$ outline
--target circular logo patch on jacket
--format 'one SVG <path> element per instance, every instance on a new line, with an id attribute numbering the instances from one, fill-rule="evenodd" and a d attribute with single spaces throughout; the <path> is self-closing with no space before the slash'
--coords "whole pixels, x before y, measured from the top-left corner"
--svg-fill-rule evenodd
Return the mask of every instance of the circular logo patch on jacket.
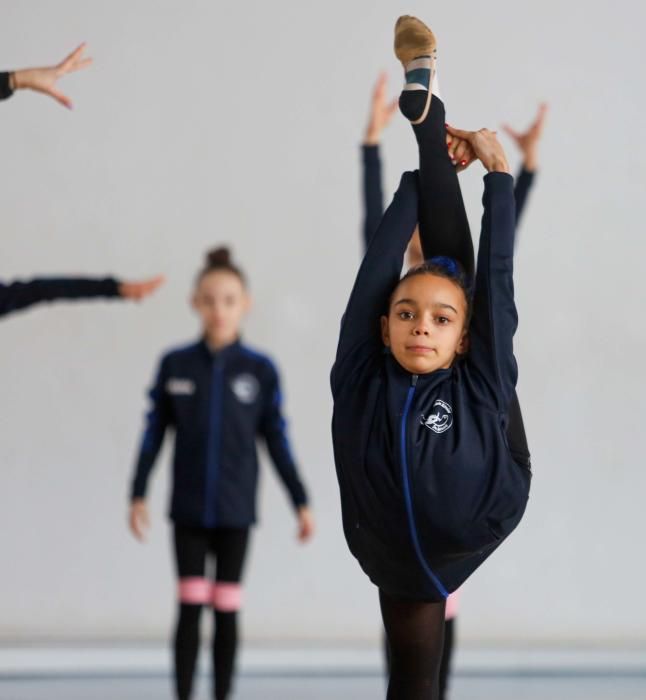
<path id="1" fill-rule="evenodd" d="M 430 415 L 426 418 L 423 413 L 420 417 L 420 423 L 424 425 L 435 433 L 440 434 L 450 429 L 453 424 L 452 408 L 448 403 L 438 398 L 434 403 Z"/>
<path id="2" fill-rule="evenodd" d="M 231 388 L 236 397 L 241 403 L 248 404 L 254 403 L 257 398 L 260 391 L 260 386 L 258 381 L 254 375 L 250 374 L 241 374 L 231 380 Z"/>

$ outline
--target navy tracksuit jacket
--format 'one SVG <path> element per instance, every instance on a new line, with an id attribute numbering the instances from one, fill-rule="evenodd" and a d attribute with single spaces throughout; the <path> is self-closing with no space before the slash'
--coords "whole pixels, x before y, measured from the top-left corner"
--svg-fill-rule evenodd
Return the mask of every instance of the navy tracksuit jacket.
<path id="1" fill-rule="evenodd" d="M 407 373 L 383 347 L 378 320 L 386 311 L 389 297 L 399 280 L 405 251 L 417 221 L 417 174 L 405 173 L 394 199 L 373 236 L 360 269 L 342 323 L 337 355 L 331 378 L 334 403 L 333 440 L 342 506 L 344 530 L 350 549 L 373 582 L 391 596 L 420 600 L 440 600 L 458 588 L 519 523 L 526 505 L 531 475 L 528 468 L 514 460 L 507 442 L 507 415 L 517 376 L 512 341 L 517 323 L 512 281 L 515 216 L 513 177 L 499 172 L 485 175 L 484 207 L 468 356 L 449 369 L 418 376 Z"/>
<path id="2" fill-rule="evenodd" d="M 101 297 L 110 298 L 119 296 L 119 282 L 113 278 L 99 279 L 66 278 L 56 279 L 43 278 L 24 282 L 17 281 L 9 284 L 0 284 L 0 316 L 14 312 L 44 301 L 53 301 L 63 299 L 71 300 Z"/>
<path id="3" fill-rule="evenodd" d="M 307 497 L 288 443 L 285 421 L 281 411 L 281 395 L 278 373 L 271 360 L 237 342 L 217 352 L 212 352 L 203 340 L 187 347 L 169 352 L 163 357 L 155 383 L 150 393 L 152 404 L 140 451 L 131 493 L 133 499 L 145 496 L 148 478 L 160 449 L 167 427 L 175 428 L 175 444 L 170 518 L 180 525 L 204 527 L 246 528 L 255 522 L 258 467 L 256 438 L 262 436 L 295 508 L 307 504 Z"/>

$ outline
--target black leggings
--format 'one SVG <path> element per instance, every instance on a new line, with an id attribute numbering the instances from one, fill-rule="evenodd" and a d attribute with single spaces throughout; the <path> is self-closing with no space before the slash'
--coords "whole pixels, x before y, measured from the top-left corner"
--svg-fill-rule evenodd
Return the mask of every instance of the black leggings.
<path id="1" fill-rule="evenodd" d="M 230 695 L 238 640 L 237 619 L 239 587 L 234 584 L 240 584 L 249 537 L 249 529 L 210 529 L 175 526 L 174 539 L 177 569 L 180 587 L 180 599 L 174 645 L 176 690 L 178 700 L 190 700 L 195 669 L 199 648 L 199 620 L 203 605 L 209 604 L 214 607 L 215 626 L 212 649 L 214 678 L 213 694 L 216 700 L 225 700 Z M 215 558 L 214 586 L 207 575 L 207 560 L 210 556 Z"/>

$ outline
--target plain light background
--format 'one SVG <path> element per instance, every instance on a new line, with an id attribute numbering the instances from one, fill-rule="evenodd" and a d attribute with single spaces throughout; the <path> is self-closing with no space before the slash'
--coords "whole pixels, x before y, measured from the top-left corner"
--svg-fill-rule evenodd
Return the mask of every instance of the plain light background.
<path id="1" fill-rule="evenodd" d="M 244 625 L 248 640 L 377 640 L 379 625 L 375 590 L 349 555 L 342 535 L 329 429 L 331 409 L 328 381 L 338 325 L 360 256 L 359 146 L 373 82 L 381 68 L 389 71 L 393 96 L 402 82 L 392 51 L 392 28 L 399 13 L 418 13 L 438 34 L 440 83 L 451 123 L 468 128 L 528 125 L 541 99 L 552 105 L 541 150 L 541 171 L 520 231 L 517 264 L 519 390 L 536 470 L 530 506 L 520 528 L 465 586 L 460 622 L 462 639 L 486 642 L 645 642 L 644 563 L 643 351 L 644 177 L 642 38 L 646 11 L 641 3 L 398 2 L 383 0 L 304 2 L 35 1 L 4 0 L 0 20 L 0 69 L 55 62 L 84 39 L 96 65 L 61 82 L 77 106 L 71 114 L 44 97 L 21 93 L 0 106 L 1 275 L 4 280 L 59 274 L 118 275 L 129 280 L 164 272 L 169 282 L 146 303 L 94 302 L 35 308 L 3 319 L 0 325 L 0 640 L 69 639 L 166 639 L 174 613 L 174 581 L 165 511 L 169 449 L 164 450 L 150 486 L 154 528 L 145 547 L 135 542 L 126 529 L 126 496 L 146 404 L 143 396 L 162 350 L 194 339 L 199 331 L 187 303 L 194 275 L 208 247 L 228 242 L 250 277 L 256 304 L 243 333 L 248 342 L 276 357 L 282 370 L 291 434 L 315 508 L 319 531 L 311 546 L 298 546 L 288 502 L 269 465 L 263 472 L 260 527 L 256 530 L 248 568 Z M 384 136 L 385 190 L 390 196 L 402 170 L 416 167 L 411 130 L 399 115 Z M 475 167 L 461 178 L 474 232 L 478 230 L 483 172 Z"/>

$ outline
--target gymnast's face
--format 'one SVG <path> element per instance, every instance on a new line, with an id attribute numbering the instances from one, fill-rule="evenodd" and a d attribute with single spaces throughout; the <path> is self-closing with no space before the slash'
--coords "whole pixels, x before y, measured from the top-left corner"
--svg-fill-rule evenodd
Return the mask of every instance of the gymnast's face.
<path id="1" fill-rule="evenodd" d="M 238 338 L 242 321 L 250 307 L 250 297 L 240 278 L 236 274 L 226 270 L 216 270 L 202 276 L 197 285 L 192 300 L 193 307 L 201 318 L 204 334 L 211 345 L 216 348 L 231 344 Z"/>
<path id="2" fill-rule="evenodd" d="M 467 345 L 466 332 L 467 304 L 464 292 L 457 284 L 449 279 L 432 274 L 421 274 L 411 276 L 400 283 L 392 296 L 388 315 L 381 318 L 382 339 L 400 365 L 406 370 L 414 374 L 425 374 L 450 367 L 458 355 L 464 353 Z"/>

